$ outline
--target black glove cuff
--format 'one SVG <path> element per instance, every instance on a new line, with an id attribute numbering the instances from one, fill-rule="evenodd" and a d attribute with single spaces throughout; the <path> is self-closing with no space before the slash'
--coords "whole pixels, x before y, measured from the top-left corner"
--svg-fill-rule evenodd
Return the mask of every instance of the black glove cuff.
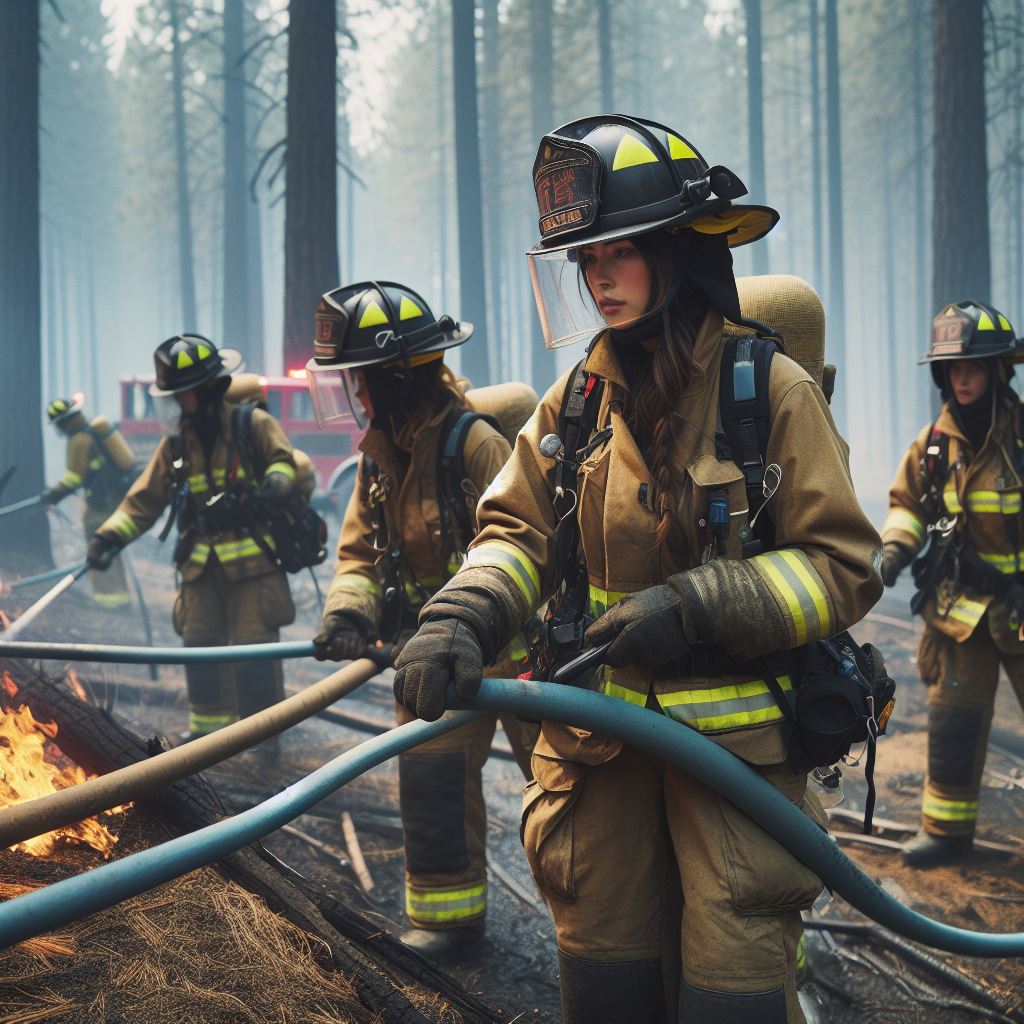
<path id="1" fill-rule="evenodd" d="M 484 664 L 493 664 L 500 653 L 507 645 L 522 624 L 513 617 L 517 609 L 513 610 L 500 591 L 476 585 L 456 585 L 455 581 L 464 574 L 460 572 L 455 578 L 424 605 L 419 618 L 420 624 L 447 618 L 456 618 L 465 623 L 475 634 L 483 652 Z"/>

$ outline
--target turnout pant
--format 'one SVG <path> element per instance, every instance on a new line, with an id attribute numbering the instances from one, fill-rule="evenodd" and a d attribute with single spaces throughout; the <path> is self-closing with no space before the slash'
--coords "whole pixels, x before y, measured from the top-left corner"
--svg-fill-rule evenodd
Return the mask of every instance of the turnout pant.
<path id="1" fill-rule="evenodd" d="M 533 757 L 534 781 L 527 785 L 524 797 L 523 841 L 533 875 L 552 912 L 557 938 L 564 1019 L 598 1024 L 627 1019 L 637 1024 L 688 1021 L 698 1024 L 726 1021 L 803 1022 L 794 979 L 802 927 L 799 911 L 808 908 L 823 888 L 819 879 L 750 819 L 698 779 L 651 755 L 626 746 L 611 761 L 591 766 L 536 751 Z M 825 819 L 818 801 L 806 791 L 806 778 L 783 765 L 754 769 L 824 827 Z"/>
<path id="2" fill-rule="evenodd" d="M 407 916 L 415 927 L 433 930 L 457 928 L 483 923 L 487 905 L 486 840 L 486 809 L 483 792 L 482 769 L 487 759 L 499 716 L 487 716 L 399 756 L 400 806 L 405 840 Z M 501 721 L 521 769 L 528 778 L 530 752 L 536 728 L 519 722 L 514 716 L 501 716 Z M 403 707 L 395 706 L 399 725 L 416 718 Z"/>
<path id="3" fill-rule="evenodd" d="M 993 639 L 987 614 L 964 643 L 958 643 L 926 624 L 919 651 L 918 664 L 922 678 L 928 685 L 928 760 L 922 811 L 925 832 L 941 836 L 971 836 L 975 833 L 982 776 L 1001 665 L 1005 670 L 1020 702 L 1024 708 L 1024 654 L 1008 654 L 1000 650 Z"/>
<path id="4" fill-rule="evenodd" d="M 108 570 L 102 571 L 89 570 L 89 578 L 94 602 L 106 608 L 117 608 L 129 605 L 131 600 L 128 588 L 123 560 L 120 555 L 115 557 Z M 83 522 L 86 544 L 90 541 L 95 531 L 105 522 L 113 508 L 106 513 L 92 511 L 87 506 Z"/>
<path id="5" fill-rule="evenodd" d="M 200 576 L 194 580 L 182 583 L 174 607 L 173 625 L 187 646 L 212 646 L 274 642 L 279 639 L 279 627 L 293 622 L 295 613 L 286 576 L 281 570 L 230 582 L 216 557 L 212 553 Z M 283 673 L 281 662 L 253 662 L 187 665 L 186 670 L 190 710 L 189 730 L 194 733 L 208 733 L 272 705 L 283 698 Z"/>

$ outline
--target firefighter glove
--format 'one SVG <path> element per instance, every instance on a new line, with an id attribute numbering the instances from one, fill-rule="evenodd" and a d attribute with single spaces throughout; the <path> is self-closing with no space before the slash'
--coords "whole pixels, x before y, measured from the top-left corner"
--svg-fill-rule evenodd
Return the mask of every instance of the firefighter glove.
<path id="1" fill-rule="evenodd" d="M 626 596 L 596 620 L 587 630 L 586 639 L 588 646 L 595 646 L 612 641 L 605 656 L 606 664 L 616 668 L 638 661 L 645 661 L 655 665 L 663 664 L 686 654 L 692 647 L 684 632 L 684 610 L 681 595 L 668 585 L 659 585 Z"/>
<path id="2" fill-rule="evenodd" d="M 46 506 L 54 506 L 68 496 L 70 492 L 64 488 L 58 486 L 44 489 L 40 496 L 41 503 Z"/>
<path id="3" fill-rule="evenodd" d="M 441 717 L 445 709 L 445 694 L 449 682 L 454 680 L 456 691 L 461 698 L 470 699 L 478 693 L 484 664 L 484 656 L 480 641 L 473 629 L 462 619 L 450 617 L 425 621 L 404 647 L 396 663 L 397 671 L 394 684 L 395 699 L 423 720 L 433 721 Z"/>
<path id="4" fill-rule="evenodd" d="M 86 554 L 86 560 L 91 569 L 102 571 L 109 569 L 114 559 L 120 550 L 122 545 L 116 540 L 105 534 L 95 533 L 89 541 Z"/>
<path id="5" fill-rule="evenodd" d="M 884 586 L 888 588 L 894 586 L 900 573 L 912 561 L 912 556 L 905 547 L 895 542 L 890 542 L 883 543 L 881 569 L 881 576 Z"/>
<path id="6" fill-rule="evenodd" d="M 264 477 L 258 492 L 258 496 L 262 504 L 269 506 L 281 505 L 292 493 L 293 485 L 292 481 L 285 473 L 277 472 L 271 472 Z"/>
<path id="7" fill-rule="evenodd" d="M 315 660 L 328 661 L 354 660 L 362 656 L 374 632 L 372 625 L 366 618 L 355 612 L 347 610 L 343 611 L 329 611 L 324 617 L 319 631 L 313 638 Z"/>

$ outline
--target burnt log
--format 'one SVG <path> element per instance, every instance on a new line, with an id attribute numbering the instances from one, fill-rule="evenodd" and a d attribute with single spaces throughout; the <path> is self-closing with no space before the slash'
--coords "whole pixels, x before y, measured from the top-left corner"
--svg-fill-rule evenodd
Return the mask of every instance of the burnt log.
<path id="1" fill-rule="evenodd" d="M 496 1024 L 501 1018 L 454 980 L 346 905 L 342 897 L 326 893 L 275 858 L 258 843 L 239 850 L 210 866 L 261 898 L 274 911 L 325 943 L 337 968 L 349 977 L 361 1003 L 385 1021 L 406 1024 L 429 1024 L 429 1020 L 405 993 L 410 983 L 429 989 L 428 995 L 441 995 L 470 1024 Z M 161 736 L 141 737 L 105 711 L 81 699 L 66 681 L 49 677 L 29 666 L 0 659 L 0 671 L 8 671 L 19 689 L 10 704 L 27 704 L 37 721 L 58 723 L 57 746 L 89 772 L 108 773 L 163 751 L 167 741 Z M 200 773 L 157 791 L 139 803 L 139 809 L 159 820 L 176 836 L 200 829 L 230 815 L 231 810 Z"/>

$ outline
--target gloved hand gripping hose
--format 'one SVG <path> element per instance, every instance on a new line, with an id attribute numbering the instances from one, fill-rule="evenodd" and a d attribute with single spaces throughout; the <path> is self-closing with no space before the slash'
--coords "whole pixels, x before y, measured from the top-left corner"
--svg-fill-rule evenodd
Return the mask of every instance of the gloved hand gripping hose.
<path id="1" fill-rule="evenodd" d="M 901 905 L 871 881 L 813 822 L 751 768 L 706 737 L 655 712 L 591 692 L 550 684 L 498 679 L 484 679 L 471 711 L 450 712 L 435 723 L 411 722 L 348 751 L 261 805 L 198 831 L 14 899 L 0 907 L 0 945 L 7 946 L 81 918 L 211 862 L 279 828 L 348 781 L 389 758 L 490 712 L 509 711 L 525 718 L 554 720 L 612 736 L 670 761 L 720 792 L 817 873 L 824 883 L 866 915 L 904 936 L 949 952 L 986 957 L 1024 956 L 1024 933 L 988 934 L 952 927 L 927 918 Z"/>

